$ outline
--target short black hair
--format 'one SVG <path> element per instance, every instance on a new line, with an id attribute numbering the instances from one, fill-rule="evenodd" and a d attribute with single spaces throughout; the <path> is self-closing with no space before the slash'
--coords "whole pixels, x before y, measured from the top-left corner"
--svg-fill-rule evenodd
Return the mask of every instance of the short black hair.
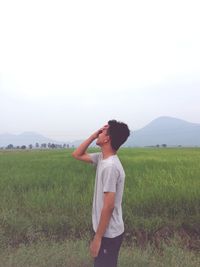
<path id="1" fill-rule="evenodd" d="M 125 123 L 114 120 L 109 120 L 108 123 L 109 127 L 107 131 L 107 134 L 110 136 L 111 140 L 111 145 L 113 149 L 117 151 L 121 145 L 125 142 L 130 134 L 130 131 L 128 127 Z"/>

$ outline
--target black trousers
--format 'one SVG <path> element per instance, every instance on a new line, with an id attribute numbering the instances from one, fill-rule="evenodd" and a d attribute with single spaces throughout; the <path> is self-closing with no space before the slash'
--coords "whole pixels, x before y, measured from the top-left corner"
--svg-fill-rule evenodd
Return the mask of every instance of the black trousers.
<path id="1" fill-rule="evenodd" d="M 121 244 L 122 244 L 124 232 L 122 234 L 114 238 L 111 238 L 103 237 L 98 255 L 94 260 L 94 267 L 115 267 L 117 266 L 118 256 Z"/>

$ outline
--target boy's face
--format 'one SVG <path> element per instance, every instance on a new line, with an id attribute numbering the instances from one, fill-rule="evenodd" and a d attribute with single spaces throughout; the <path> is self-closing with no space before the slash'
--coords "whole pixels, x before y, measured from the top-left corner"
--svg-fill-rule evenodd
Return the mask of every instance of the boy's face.
<path id="1" fill-rule="evenodd" d="M 98 136 L 98 138 L 96 142 L 97 145 L 101 146 L 105 143 L 107 143 L 110 139 L 109 134 L 108 136 L 107 131 L 109 127 L 109 125 L 104 125 L 106 126 L 102 127 L 102 131 Z"/>

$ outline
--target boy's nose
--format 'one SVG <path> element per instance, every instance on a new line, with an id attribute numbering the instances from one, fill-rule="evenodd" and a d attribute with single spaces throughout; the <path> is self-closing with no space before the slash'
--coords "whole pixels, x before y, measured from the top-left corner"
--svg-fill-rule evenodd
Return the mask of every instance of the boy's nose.
<path id="1" fill-rule="evenodd" d="M 103 128 L 105 129 L 109 128 L 109 125 L 104 125 Z"/>

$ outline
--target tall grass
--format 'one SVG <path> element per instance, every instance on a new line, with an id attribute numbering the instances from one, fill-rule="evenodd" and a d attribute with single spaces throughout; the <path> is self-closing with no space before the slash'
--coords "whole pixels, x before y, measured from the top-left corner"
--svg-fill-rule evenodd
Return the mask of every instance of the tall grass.
<path id="1" fill-rule="evenodd" d="M 58 239 L 79 237 L 83 237 L 86 233 L 90 234 L 92 229 L 91 220 L 91 215 L 95 170 L 94 166 L 76 160 L 71 157 L 72 150 L 67 149 L 63 150 L 48 150 L 4 151 L 0 152 L 0 245 L 24 243 L 36 240 L 41 236 L 54 237 Z M 186 223 L 189 227 L 199 227 L 200 215 L 200 149 L 139 149 L 123 148 L 118 152 L 126 173 L 126 178 L 123 202 L 123 214 L 126 231 L 131 234 L 136 229 L 145 229 L 149 231 L 154 231 L 160 227 L 166 225 L 176 228 Z M 90 148 L 90 152 L 98 151 Z"/>
<path id="2" fill-rule="evenodd" d="M 93 260 L 89 254 L 88 243 L 88 239 L 83 239 L 81 240 L 68 240 L 57 242 L 46 240 L 41 240 L 40 242 L 34 243 L 28 245 L 22 244 L 17 248 L 9 247 L 3 251 L 0 250 L 0 267 L 73 267 L 93 267 Z M 178 244 L 178 240 L 174 239 L 172 243 L 168 246 L 164 246 L 162 253 L 155 250 L 152 246 L 148 246 L 145 250 L 142 250 L 137 247 L 128 247 L 122 244 L 120 251 L 118 263 L 118 267 L 195 267 L 200 266 L 200 258 L 196 253 L 180 248 Z"/>

